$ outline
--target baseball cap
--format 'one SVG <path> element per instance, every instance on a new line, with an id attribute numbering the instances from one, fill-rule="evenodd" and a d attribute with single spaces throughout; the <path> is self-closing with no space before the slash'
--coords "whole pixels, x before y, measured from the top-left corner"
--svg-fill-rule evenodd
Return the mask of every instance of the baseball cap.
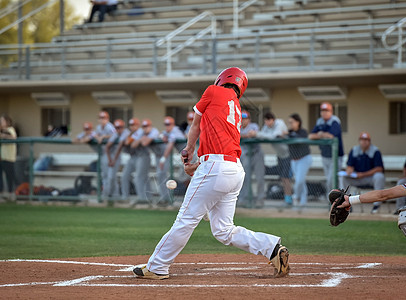
<path id="1" fill-rule="evenodd" d="M 322 110 L 333 111 L 332 105 L 331 104 L 327 102 L 323 102 L 320 106 L 320 110 Z"/>
<path id="2" fill-rule="evenodd" d="M 172 117 L 168 116 L 166 118 L 165 116 L 164 123 L 166 125 L 171 125 L 175 123 L 174 119 Z"/>
<path id="3" fill-rule="evenodd" d="M 90 122 L 84 122 L 83 125 L 83 129 L 85 130 L 92 129 L 93 128 L 93 124 Z"/>
<path id="4" fill-rule="evenodd" d="M 187 117 L 187 119 L 192 120 L 194 119 L 194 114 L 196 113 L 192 112 L 188 112 Z"/>
<path id="5" fill-rule="evenodd" d="M 101 111 L 99 114 L 99 118 L 102 118 L 109 119 L 109 114 L 105 111 Z"/>
<path id="6" fill-rule="evenodd" d="M 123 121 L 124 120 L 118 119 L 114 121 L 114 126 L 117 128 L 123 128 L 125 126 L 125 122 Z"/>
<path id="7" fill-rule="evenodd" d="M 145 127 L 153 125 L 152 124 L 151 120 L 149 119 L 144 119 L 142 122 L 142 127 Z"/>
<path id="8" fill-rule="evenodd" d="M 128 124 L 131 125 L 139 125 L 140 123 L 139 119 L 135 118 L 133 118 L 129 120 Z"/>
<path id="9" fill-rule="evenodd" d="M 368 132 L 361 132 L 360 137 L 359 135 L 359 139 L 371 140 L 371 138 Z"/>

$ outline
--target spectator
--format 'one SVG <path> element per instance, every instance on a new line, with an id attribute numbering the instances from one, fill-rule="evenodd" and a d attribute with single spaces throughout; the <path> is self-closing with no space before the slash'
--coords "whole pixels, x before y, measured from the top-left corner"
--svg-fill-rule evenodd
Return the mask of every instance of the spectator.
<path id="1" fill-rule="evenodd" d="M 59 137 L 67 134 L 67 126 L 65 125 L 63 125 L 59 127 L 55 127 L 51 124 L 50 123 L 47 127 L 47 131 L 44 133 L 44 137 Z"/>
<path id="2" fill-rule="evenodd" d="M 121 165 L 121 155 L 120 153 L 112 159 L 112 153 L 116 153 L 117 148 L 121 141 L 125 140 L 128 136 L 130 132 L 125 126 L 125 122 L 120 119 L 114 120 L 114 127 L 116 132 L 112 134 L 107 143 L 105 149 L 106 154 L 108 162 L 107 177 L 107 182 L 103 187 L 103 191 L 102 195 L 107 198 L 112 197 L 116 199 L 119 197 L 119 190 L 117 174 L 118 170 Z"/>
<path id="3" fill-rule="evenodd" d="M 195 115 L 194 111 L 191 111 L 187 113 L 187 126 L 184 132 L 185 136 L 186 139 L 188 134 Z"/>
<path id="4" fill-rule="evenodd" d="M 151 163 L 150 151 L 156 155 L 157 162 L 162 155 L 162 145 L 152 143 L 154 140 L 159 138 L 159 133 L 158 129 L 153 127 L 151 120 L 145 118 L 142 122 L 142 137 L 140 138 L 140 142 L 138 156 L 137 160 L 136 169 L 135 183 L 139 200 L 148 200 L 149 185 L 148 176 Z M 136 146 L 134 142 L 132 146 Z M 159 169 L 158 165 L 156 169 Z"/>
<path id="5" fill-rule="evenodd" d="M 175 121 L 172 117 L 168 116 L 164 120 L 165 129 L 162 133 L 162 139 L 165 144 L 164 148 L 163 153 L 159 161 L 158 176 L 158 180 L 160 187 L 160 202 L 162 201 L 164 203 L 169 202 L 170 199 L 168 191 L 166 187 L 166 182 L 169 178 L 168 173 L 170 166 L 170 161 L 169 157 L 172 153 L 174 147 L 180 152 L 186 145 L 186 143 L 176 143 L 176 139 L 185 139 L 184 135 L 177 125 L 175 125 Z M 183 170 L 180 171 L 184 174 Z"/>
<path id="6" fill-rule="evenodd" d="M 99 113 L 98 120 L 99 124 L 98 125 L 95 132 L 96 132 L 95 138 L 101 148 L 101 153 L 102 153 L 100 165 L 103 188 L 103 190 L 106 189 L 108 182 L 108 167 L 109 169 L 108 163 L 109 163 L 106 151 L 105 152 L 106 145 L 100 145 L 106 142 L 112 136 L 117 132 L 113 124 L 109 120 L 109 115 L 107 111 L 102 111 Z"/>
<path id="7" fill-rule="evenodd" d="M 406 196 L 398 198 L 397 197 L 396 204 L 396 209 L 395 214 L 399 214 L 399 210 L 405 206 L 406 206 Z M 403 167 L 403 176 L 402 178 L 398 180 L 397 185 L 401 185 L 406 184 L 406 160 Z"/>
<path id="8" fill-rule="evenodd" d="M 106 13 L 110 13 L 116 10 L 117 8 L 118 1 L 116 0 L 91 0 L 92 6 L 93 4 L 91 11 L 88 21 L 85 23 L 91 23 L 96 12 L 98 12 L 98 19 L 99 23 L 104 21 L 104 17 Z"/>
<path id="9" fill-rule="evenodd" d="M 9 199 L 14 199 L 14 190 L 16 182 L 15 169 L 14 167 L 16 159 L 17 153 L 17 148 L 15 143 L 8 144 L 1 144 L 1 149 L 0 172 L 0 190 L 2 193 L 4 188 L 3 179 L 3 170 L 6 177 L 7 183 L 7 187 L 8 195 L 5 197 Z M 17 137 L 16 130 L 14 129 L 12 120 L 7 114 L 3 113 L 0 117 L 0 139 L 16 139 Z"/>
<path id="10" fill-rule="evenodd" d="M 291 167 L 295 178 L 294 189 L 294 203 L 298 202 L 299 199 L 299 207 L 300 209 L 306 206 L 307 202 L 307 197 L 308 191 L 306 181 L 306 177 L 312 163 L 312 158 L 310 152 L 310 148 L 308 144 L 288 144 L 291 161 Z M 295 113 L 290 115 L 288 121 L 289 125 L 289 129 L 288 138 L 307 138 L 308 134 L 306 129 L 302 128 L 302 120 L 299 114 Z"/>
<path id="11" fill-rule="evenodd" d="M 342 179 L 342 187 L 350 185 L 359 187 L 362 186 L 372 186 L 374 190 L 381 190 L 385 188 L 384 166 L 381 153 L 377 147 L 371 143 L 371 138 L 368 132 L 362 132 L 359 137 L 359 145 L 353 147 L 350 152 L 348 158 L 346 170 L 346 175 L 341 177 Z M 377 213 L 381 202 L 375 202 L 371 212 L 372 213 Z"/>
<path id="12" fill-rule="evenodd" d="M 340 169 L 342 165 L 343 156 L 344 154 L 342 138 L 342 132 L 340 119 L 337 116 L 333 115 L 333 108 L 331 104 L 327 102 L 323 102 L 320 107 L 320 113 L 321 117 L 317 121 L 315 126 L 312 131 L 309 135 L 309 139 L 317 140 L 318 139 L 332 139 L 336 137 L 338 140 L 338 169 Z M 326 177 L 326 190 L 329 191 L 333 188 L 333 181 L 335 174 L 333 174 L 334 168 L 334 163 L 332 159 L 332 154 L 331 145 L 320 145 L 321 154 L 324 173 Z"/>
<path id="13" fill-rule="evenodd" d="M 48 130 L 44 133 L 44 137 L 47 137 L 54 136 L 54 133 L 55 129 L 53 125 L 52 124 L 48 124 L 47 129 Z"/>
<path id="14" fill-rule="evenodd" d="M 72 140 L 73 143 L 88 143 L 94 139 L 96 135 L 95 131 L 93 129 L 93 124 L 90 122 L 84 122 L 83 125 L 83 131 L 76 136 L 77 137 Z"/>
<path id="15" fill-rule="evenodd" d="M 264 157 L 261 147 L 259 143 L 249 145 L 242 143 L 241 146 L 242 153 L 240 159 L 246 173 L 243 185 L 239 197 L 239 206 L 246 207 L 251 207 L 248 199 L 249 192 L 251 188 L 248 184 L 248 180 L 255 174 L 257 185 L 256 198 L 253 202 L 256 208 L 262 208 L 264 204 L 265 193 L 264 188 L 264 176 L 265 174 Z M 251 122 L 250 113 L 245 110 L 241 113 L 242 121 L 240 132 L 242 138 L 250 138 L 256 135 L 259 130 L 258 124 Z M 249 156 L 249 147 L 251 147 L 251 156 Z"/>
<path id="16" fill-rule="evenodd" d="M 292 177 L 291 173 L 289 152 L 287 144 L 279 143 L 273 143 L 272 145 L 277 154 L 279 175 L 280 175 L 284 191 L 284 198 L 286 206 L 292 205 L 292 189 L 290 179 Z M 264 115 L 265 123 L 260 132 L 256 133 L 256 137 L 262 139 L 266 139 L 270 140 L 283 137 L 289 132 L 285 123 L 282 119 L 276 119 L 274 113 L 269 112 Z"/>
<path id="17" fill-rule="evenodd" d="M 132 147 L 133 142 L 139 143 L 142 133 L 140 126 L 140 121 L 136 118 L 131 118 L 128 123 L 128 130 L 125 130 L 120 138 L 120 141 L 117 147 L 112 163 L 113 165 L 120 159 L 121 151 L 122 151 L 130 155 L 129 159 L 124 166 L 122 173 L 121 184 L 121 196 L 122 200 L 128 200 L 130 196 L 130 184 L 132 181 L 132 174 L 136 168 L 137 152 L 137 146 Z"/>

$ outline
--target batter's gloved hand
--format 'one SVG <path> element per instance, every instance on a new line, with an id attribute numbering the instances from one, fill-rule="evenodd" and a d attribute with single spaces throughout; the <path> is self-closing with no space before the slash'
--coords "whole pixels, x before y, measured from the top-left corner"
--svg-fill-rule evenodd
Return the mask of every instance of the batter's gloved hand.
<path id="1" fill-rule="evenodd" d="M 345 221 L 349 215 L 350 207 L 342 208 L 338 208 L 345 200 L 344 195 L 350 196 L 351 195 L 347 193 L 349 186 L 345 189 L 347 190 L 341 189 L 334 189 L 330 191 L 328 196 L 331 204 L 330 215 L 329 214 L 330 220 L 330 224 L 333 226 L 337 226 Z"/>

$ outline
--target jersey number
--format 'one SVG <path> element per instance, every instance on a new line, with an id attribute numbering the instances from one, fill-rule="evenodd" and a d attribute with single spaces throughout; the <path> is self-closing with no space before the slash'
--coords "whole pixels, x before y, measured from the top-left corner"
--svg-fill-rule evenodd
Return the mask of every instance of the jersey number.
<path id="1" fill-rule="evenodd" d="M 235 105 L 234 101 L 230 100 L 228 103 L 229 109 L 229 113 L 227 116 L 227 121 L 233 125 L 237 127 L 238 132 L 240 132 L 241 122 L 241 112 L 239 108 Z M 236 111 L 239 117 L 238 119 L 240 120 L 236 124 L 235 115 Z"/>

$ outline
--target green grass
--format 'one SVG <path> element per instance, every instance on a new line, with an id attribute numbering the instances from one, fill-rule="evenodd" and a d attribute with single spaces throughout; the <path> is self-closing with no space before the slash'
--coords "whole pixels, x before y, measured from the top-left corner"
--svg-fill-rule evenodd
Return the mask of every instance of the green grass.
<path id="1" fill-rule="evenodd" d="M 23 258 L 57 258 L 103 256 L 147 255 L 152 253 L 155 246 L 164 233 L 170 228 L 176 216 L 177 211 L 158 211 L 112 208 L 41 206 L 2 204 L 0 208 L 0 259 Z M 283 244 L 287 246 L 292 254 L 360 255 L 386 256 L 397 255 L 406 255 L 406 240 L 394 221 L 362 221 L 350 220 L 336 228 L 330 227 L 327 219 L 304 219 L 258 218 L 244 217 L 236 215 L 235 223 L 255 231 L 261 231 L 281 236 Z M 182 253 L 243 253 L 243 251 L 222 245 L 212 237 L 208 222 L 201 221 Z"/>

